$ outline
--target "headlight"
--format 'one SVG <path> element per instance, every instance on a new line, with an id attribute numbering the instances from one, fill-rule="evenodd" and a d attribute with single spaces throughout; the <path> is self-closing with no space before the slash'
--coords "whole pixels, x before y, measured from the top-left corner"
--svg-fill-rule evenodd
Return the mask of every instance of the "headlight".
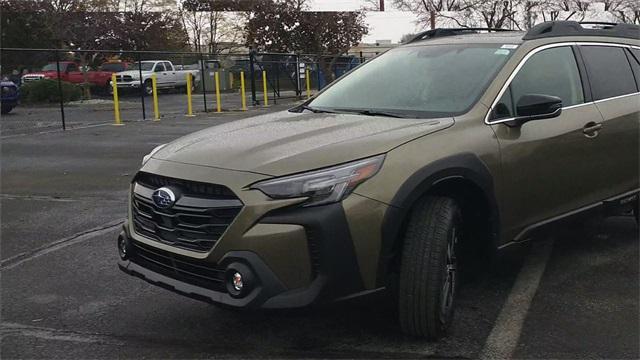
<path id="1" fill-rule="evenodd" d="M 347 197 L 357 186 L 375 175 L 381 167 L 385 158 L 385 154 L 321 170 L 263 181 L 252 185 L 250 189 L 257 189 L 274 199 L 282 199 L 304 197 L 310 198 L 304 206 L 321 205 L 340 201 Z"/>
<path id="2" fill-rule="evenodd" d="M 143 157 L 142 165 L 144 165 L 154 154 L 168 144 L 163 144 L 156 147 L 148 154 Z"/>

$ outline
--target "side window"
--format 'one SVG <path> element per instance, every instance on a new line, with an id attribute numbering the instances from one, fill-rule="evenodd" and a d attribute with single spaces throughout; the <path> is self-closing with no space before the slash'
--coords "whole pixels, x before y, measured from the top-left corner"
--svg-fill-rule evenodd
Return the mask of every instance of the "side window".
<path id="1" fill-rule="evenodd" d="M 167 72 L 168 71 L 172 71 L 172 68 L 171 63 L 167 62 L 164 62 L 164 64 Z"/>
<path id="2" fill-rule="evenodd" d="M 157 62 L 155 66 L 155 72 L 164 72 L 165 70 L 164 64 L 161 62 Z"/>
<path id="3" fill-rule="evenodd" d="M 624 52 L 624 48 L 608 46 L 581 46 L 581 51 L 584 59 L 593 93 L 594 100 L 599 100 L 638 92 L 631 67 Z"/>
<path id="4" fill-rule="evenodd" d="M 564 107 L 584 103 L 584 95 L 580 75 L 573 51 L 570 47 L 555 47 L 538 52 L 528 59 L 514 78 L 494 109 L 493 120 L 518 116 L 517 105 L 520 98 L 525 95 L 534 94 L 555 96 L 561 98 Z"/>
<path id="5" fill-rule="evenodd" d="M 77 65 L 74 63 L 70 63 L 67 68 L 68 73 L 69 72 L 73 72 L 78 71 Z"/>
<path id="6" fill-rule="evenodd" d="M 499 101 L 496 105 L 493 112 L 493 119 L 511 118 L 515 116 L 515 113 L 513 109 L 513 102 L 511 90 L 511 87 L 509 86 Z"/>
<path id="7" fill-rule="evenodd" d="M 634 74 L 637 86 L 640 87 L 640 49 L 629 49 L 628 56 L 629 61 L 631 64 L 632 69 Z"/>

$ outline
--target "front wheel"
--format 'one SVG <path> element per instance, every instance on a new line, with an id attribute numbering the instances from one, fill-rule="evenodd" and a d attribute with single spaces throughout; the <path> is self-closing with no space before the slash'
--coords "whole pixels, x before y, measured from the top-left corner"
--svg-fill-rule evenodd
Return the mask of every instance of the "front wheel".
<path id="1" fill-rule="evenodd" d="M 416 205 L 410 216 L 404 240 L 400 271 L 398 301 L 400 326 L 406 334 L 434 340 L 446 335 L 452 323 L 455 299 L 458 285 L 458 260 L 456 253 L 462 232 L 462 218 L 460 209 L 454 200 L 446 197 L 432 196 L 425 198 Z"/>
<path id="2" fill-rule="evenodd" d="M 144 83 L 143 87 L 144 89 L 144 94 L 147 96 L 151 96 L 153 93 L 153 88 L 152 83 L 150 80 L 146 80 Z"/>
<path id="3" fill-rule="evenodd" d="M 13 108 L 13 106 L 7 105 L 2 105 L 1 108 L 1 114 L 8 114 Z"/>

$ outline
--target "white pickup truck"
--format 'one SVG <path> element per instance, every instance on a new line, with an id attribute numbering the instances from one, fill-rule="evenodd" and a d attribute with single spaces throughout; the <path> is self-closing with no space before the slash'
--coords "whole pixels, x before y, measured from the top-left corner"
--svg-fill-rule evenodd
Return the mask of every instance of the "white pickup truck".
<path id="1" fill-rule="evenodd" d="M 142 83 L 145 92 L 148 96 L 152 94 L 152 75 L 156 73 L 157 81 L 157 89 L 178 88 L 186 88 L 187 84 L 187 76 L 191 76 L 192 91 L 194 90 L 200 80 L 200 72 L 197 70 L 176 70 L 171 61 L 161 60 L 151 60 L 133 64 L 125 71 L 116 73 L 117 88 L 128 89 L 134 88 L 139 89 Z M 140 72 L 142 75 L 142 81 L 140 81 Z"/>

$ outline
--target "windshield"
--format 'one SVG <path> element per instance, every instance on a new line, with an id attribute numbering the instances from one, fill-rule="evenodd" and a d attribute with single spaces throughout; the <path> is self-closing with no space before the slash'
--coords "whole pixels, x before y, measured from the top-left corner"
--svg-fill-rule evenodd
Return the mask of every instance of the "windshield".
<path id="1" fill-rule="evenodd" d="M 150 71 L 152 70 L 155 63 L 156 62 L 143 62 L 145 61 L 141 62 L 141 70 L 144 71 Z M 130 66 L 129 66 L 128 70 L 138 70 L 140 69 L 138 65 L 138 63 L 135 63 Z"/>
<path id="2" fill-rule="evenodd" d="M 106 63 L 101 65 L 101 67 L 100 67 L 102 71 L 111 72 L 117 72 L 124 71 L 126 66 L 122 63 Z"/>
<path id="3" fill-rule="evenodd" d="M 451 116 L 465 112 L 477 101 L 484 90 L 514 50 L 503 48 L 498 45 L 474 45 L 464 44 L 462 45 L 439 45 L 404 47 L 391 50 L 356 69 L 350 74 L 333 85 L 308 104 L 310 108 L 332 111 L 365 112 L 369 114 L 384 112 L 411 117 L 428 117 Z"/>
<path id="4" fill-rule="evenodd" d="M 52 63 L 45 65 L 42 69 L 42 71 L 57 71 L 57 67 L 56 63 Z M 61 71 L 64 71 L 64 64 L 60 64 L 60 67 Z"/>

